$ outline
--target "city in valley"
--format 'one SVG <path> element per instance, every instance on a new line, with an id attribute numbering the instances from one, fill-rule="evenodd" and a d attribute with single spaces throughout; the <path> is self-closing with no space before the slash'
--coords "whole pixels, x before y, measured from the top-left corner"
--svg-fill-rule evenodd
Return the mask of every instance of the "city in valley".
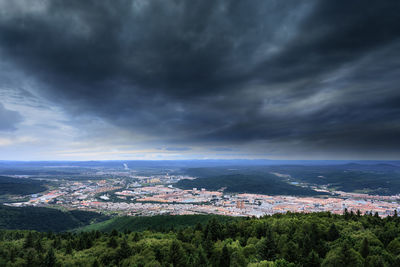
<path id="1" fill-rule="evenodd" d="M 160 171 L 156 174 L 145 175 L 124 165 L 124 170 L 104 170 L 100 169 L 90 172 L 66 176 L 53 176 L 49 174 L 40 176 L 20 175 L 11 176 L 17 179 L 35 179 L 47 185 L 47 190 L 33 194 L 10 196 L 5 204 L 11 206 L 26 206 L 51 207 L 66 210 L 76 209 L 100 212 L 105 214 L 139 216 L 148 216 L 165 214 L 174 215 L 197 214 L 213 214 L 233 216 L 254 216 L 258 217 L 277 213 L 296 212 L 304 213 L 328 211 L 337 214 L 341 214 L 345 212 L 360 214 L 370 213 L 385 217 L 399 211 L 399 195 L 380 195 L 365 193 L 347 192 L 329 189 L 326 185 L 308 185 L 315 191 L 322 195 L 308 196 L 283 195 L 277 194 L 272 195 L 241 192 L 236 193 L 227 191 L 225 187 L 214 190 L 199 188 L 183 189 L 179 187 L 179 181 L 197 179 L 194 177 L 180 173 L 171 174 L 167 171 Z M 297 187 L 306 187 L 307 185 L 296 182 L 290 182 Z M 288 175 L 271 172 L 279 179 Z"/>

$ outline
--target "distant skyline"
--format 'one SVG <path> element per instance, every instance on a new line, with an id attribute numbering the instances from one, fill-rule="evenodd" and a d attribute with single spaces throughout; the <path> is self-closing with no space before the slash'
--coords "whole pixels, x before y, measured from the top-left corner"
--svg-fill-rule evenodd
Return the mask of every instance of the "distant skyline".
<path id="1" fill-rule="evenodd" d="M 79 0 L 0 0 L 0 160 L 130 160 L 199 159 L 290 159 L 400 160 L 400 0 L 378 1 L 333 1 L 263 0 L 245 1 L 123 0 L 117 1 Z"/>

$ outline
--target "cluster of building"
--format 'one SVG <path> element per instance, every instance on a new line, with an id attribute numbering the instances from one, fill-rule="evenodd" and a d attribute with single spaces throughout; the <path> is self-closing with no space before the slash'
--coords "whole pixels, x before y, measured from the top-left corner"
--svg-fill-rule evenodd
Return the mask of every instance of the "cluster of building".
<path id="1" fill-rule="evenodd" d="M 327 211 L 340 214 L 346 209 L 350 212 L 360 211 L 361 213 L 378 212 L 380 216 L 387 216 L 393 214 L 394 210 L 400 211 L 397 200 L 400 196 L 376 196 L 365 194 L 350 193 L 337 191 L 329 197 L 316 197 L 274 196 L 255 194 L 236 194 L 224 192 L 223 190 L 215 191 L 194 188 L 190 190 L 184 190 L 174 187 L 174 183 L 182 179 L 194 179 L 190 177 L 164 175 L 166 176 L 148 177 L 140 176 L 127 178 L 116 177 L 100 180 L 68 181 L 61 181 L 58 188 L 39 195 L 32 195 L 28 202 L 15 203 L 12 205 L 54 206 L 70 209 L 79 209 L 97 211 L 107 213 L 115 213 L 127 215 L 146 215 L 169 214 L 177 215 L 190 214 L 216 214 L 234 216 L 262 216 L 268 214 L 292 212 L 316 212 Z"/>

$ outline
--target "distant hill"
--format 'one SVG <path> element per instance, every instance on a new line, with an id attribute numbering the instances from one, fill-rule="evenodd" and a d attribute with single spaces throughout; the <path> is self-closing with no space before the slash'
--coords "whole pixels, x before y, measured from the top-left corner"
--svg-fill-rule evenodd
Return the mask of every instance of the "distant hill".
<path id="1" fill-rule="evenodd" d="M 212 189 L 217 189 L 222 187 L 229 186 L 227 190 L 234 192 L 272 192 L 272 194 L 284 194 L 279 192 L 298 193 L 292 191 L 293 186 L 285 182 L 294 182 L 305 183 L 313 185 L 325 185 L 332 189 L 348 192 L 367 192 L 371 194 L 384 195 L 392 195 L 400 193 L 400 166 L 391 163 L 379 163 L 369 164 L 365 163 L 352 163 L 337 165 L 316 165 L 312 166 L 292 165 L 268 166 L 237 166 L 221 167 L 199 168 L 191 168 L 185 169 L 185 173 L 191 176 L 201 178 L 192 181 L 184 180 L 178 183 L 178 187 L 189 189 L 193 187 L 202 187 Z M 289 179 L 285 180 L 274 176 L 270 173 L 278 173 L 284 175 L 288 175 Z M 299 195 L 305 195 L 301 191 Z M 236 179 L 234 184 L 232 178 Z M 278 184 L 274 183 L 278 180 Z"/>
<path id="2" fill-rule="evenodd" d="M 211 220 L 215 218 L 220 222 L 226 222 L 240 219 L 236 217 L 223 216 L 217 215 L 183 215 L 179 216 L 169 215 L 158 215 L 156 216 L 150 216 L 136 217 L 130 216 L 120 217 L 116 217 L 102 222 L 89 225 L 79 228 L 78 231 L 95 231 L 97 230 L 105 232 L 109 232 L 113 230 L 124 231 L 128 230 L 131 231 L 137 231 L 150 230 L 163 231 L 171 229 L 177 229 L 186 227 L 190 226 L 194 226 L 199 223 L 204 224 Z"/>
<path id="3" fill-rule="evenodd" d="M 10 194 L 23 195 L 38 193 L 46 190 L 47 189 L 43 184 L 43 182 L 36 180 L 21 178 L 16 178 L 4 176 L 0 176 L 0 195 Z"/>
<path id="4" fill-rule="evenodd" d="M 182 180 L 177 183 L 176 186 L 183 189 L 201 188 L 205 188 L 209 190 L 218 190 L 225 187 L 225 192 L 244 193 L 249 193 L 273 195 L 291 195 L 304 196 L 321 195 L 322 193 L 315 191 L 311 189 L 293 185 L 290 184 L 273 174 L 266 173 L 267 174 L 259 175 L 248 174 L 250 175 L 238 174 L 222 175 L 213 177 L 199 178 L 192 180 Z"/>
<path id="5" fill-rule="evenodd" d="M 95 212 L 79 211 L 77 210 L 65 212 L 56 209 L 37 207 L 12 207 L 0 205 L 0 229 L 20 229 L 27 230 L 48 231 L 59 232 L 83 226 L 95 222 L 103 221 L 110 218 L 109 217 Z"/>
<path id="6" fill-rule="evenodd" d="M 281 173 L 288 174 L 296 180 L 308 183 L 322 185 L 327 185 L 331 188 L 338 190 L 349 192 L 367 192 L 371 194 L 384 195 L 392 195 L 400 193 L 400 167 L 398 166 L 387 164 L 373 164 L 369 165 L 355 164 L 344 164 L 346 165 L 330 166 L 275 166 L 271 168 L 274 171 Z"/>

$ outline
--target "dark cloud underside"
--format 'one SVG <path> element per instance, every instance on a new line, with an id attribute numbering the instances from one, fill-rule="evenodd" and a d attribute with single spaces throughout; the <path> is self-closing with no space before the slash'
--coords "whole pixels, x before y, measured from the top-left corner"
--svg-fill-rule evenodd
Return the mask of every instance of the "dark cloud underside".
<path id="1" fill-rule="evenodd" d="M 3 58 L 40 81 L 39 93 L 68 110 L 72 116 L 83 114 L 99 117 L 128 130 L 147 134 L 169 143 L 187 146 L 192 144 L 215 143 L 223 146 L 247 142 L 263 142 L 282 145 L 287 152 L 292 144 L 318 150 L 331 150 L 344 155 L 350 152 L 370 153 L 399 151 L 400 121 L 400 1 L 378 1 L 180 1 L 65 1 L 33 1 L 36 5 L 30 6 L 22 0 L 3 4 L 0 19 L 0 51 Z"/>

